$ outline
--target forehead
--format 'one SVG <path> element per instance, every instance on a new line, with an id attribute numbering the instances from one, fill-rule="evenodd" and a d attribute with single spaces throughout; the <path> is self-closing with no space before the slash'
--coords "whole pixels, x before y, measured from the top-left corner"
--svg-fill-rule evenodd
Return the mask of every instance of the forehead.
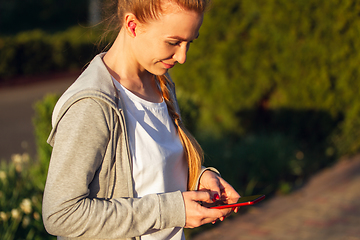
<path id="1" fill-rule="evenodd" d="M 163 8 L 163 13 L 159 14 L 158 18 L 147 22 L 145 28 L 150 31 L 156 34 L 164 36 L 178 36 L 185 39 L 193 40 L 198 37 L 200 27 L 202 23 L 203 18 L 203 14 L 200 14 L 195 11 L 183 9 L 177 5 L 173 4 L 169 5 L 165 8 Z"/>

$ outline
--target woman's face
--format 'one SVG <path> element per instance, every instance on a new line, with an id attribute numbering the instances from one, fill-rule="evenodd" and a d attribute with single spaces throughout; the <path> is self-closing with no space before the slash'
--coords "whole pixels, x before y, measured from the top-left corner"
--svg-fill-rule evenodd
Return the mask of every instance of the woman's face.
<path id="1" fill-rule="evenodd" d="M 195 12 L 181 9 L 173 3 L 168 3 L 163 14 L 160 15 L 158 19 L 149 21 L 146 23 L 141 25 L 134 39 L 133 51 L 141 70 L 145 70 L 156 75 L 162 75 L 164 74 L 177 63 L 183 64 L 186 60 L 186 55 L 192 41 L 198 37 L 201 24 L 204 16 Z"/>

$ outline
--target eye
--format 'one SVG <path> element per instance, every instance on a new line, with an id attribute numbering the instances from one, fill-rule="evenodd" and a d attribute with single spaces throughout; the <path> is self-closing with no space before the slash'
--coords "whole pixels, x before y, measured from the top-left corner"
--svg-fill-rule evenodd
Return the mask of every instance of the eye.
<path id="1" fill-rule="evenodd" d="M 179 41 L 174 42 L 170 41 L 167 41 L 168 44 L 172 46 L 179 46 L 181 42 Z"/>

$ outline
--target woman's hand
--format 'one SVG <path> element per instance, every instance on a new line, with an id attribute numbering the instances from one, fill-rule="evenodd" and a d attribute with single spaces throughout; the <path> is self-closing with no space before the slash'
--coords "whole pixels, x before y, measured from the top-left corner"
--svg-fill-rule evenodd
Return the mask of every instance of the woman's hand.
<path id="1" fill-rule="evenodd" d="M 199 189 L 197 190 L 204 191 L 210 191 L 211 195 L 211 199 L 214 201 L 219 200 L 227 200 L 227 203 L 236 203 L 240 197 L 240 195 L 235 191 L 233 187 L 217 174 L 215 172 L 208 170 L 206 170 L 202 175 L 200 179 Z M 225 209 L 221 211 L 223 211 L 223 215 L 220 219 L 222 222 L 226 216 L 230 214 L 232 209 Z M 237 212 L 239 208 L 235 208 L 233 212 Z"/>
<path id="2" fill-rule="evenodd" d="M 223 212 L 218 209 L 212 209 L 201 206 L 199 202 L 212 202 L 210 193 L 206 191 L 188 191 L 182 193 L 184 198 L 186 217 L 185 228 L 195 228 L 207 223 L 213 222 L 222 217 L 223 217 Z"/>

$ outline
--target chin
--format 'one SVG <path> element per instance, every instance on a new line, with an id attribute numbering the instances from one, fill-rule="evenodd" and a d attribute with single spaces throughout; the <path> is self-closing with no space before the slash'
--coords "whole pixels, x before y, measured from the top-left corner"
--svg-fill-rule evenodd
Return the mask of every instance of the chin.
<path id="1" fill-rule="evenodd" d="M 168 69 L 163 68 L 161 69 L 156 69 L 155 71 L 155 69 L 152 71 L 148 71 L 151 73 L 158 76 L 161 75 L 163 75 L 167 73 L 168 71 Z"/>

